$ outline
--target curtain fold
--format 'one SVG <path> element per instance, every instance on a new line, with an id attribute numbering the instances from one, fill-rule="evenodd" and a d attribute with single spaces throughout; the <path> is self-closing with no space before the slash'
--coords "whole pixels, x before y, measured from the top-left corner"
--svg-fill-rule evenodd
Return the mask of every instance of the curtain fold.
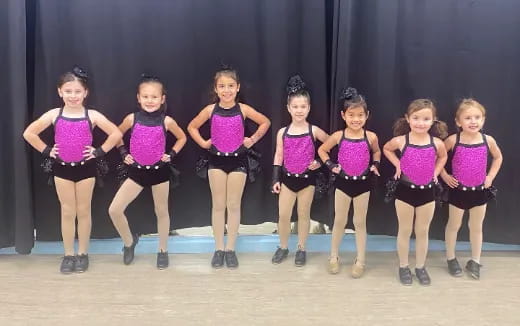
<path id="1" fill-rule="evenodd" d="M 0 120 L 0 151 L 1 155 L 0 164 L 0 213 L 0 247 L 9 247 L 14 246 L 17 252 L 24 254 L 30 253 L 33 246 L 32 194 L 30 179 L 30 169 L 26 146 L 21 135 L 26 123 L 28 112 L 27 102 L 26 65 L 26 9 L 24 1 L 7 0 L 0 2 L 0 27 L 3 46 L 0 49 L 0 61 L 3 67 L 0 77 L 0 97 L 3 101 L 2 116 Z"/>

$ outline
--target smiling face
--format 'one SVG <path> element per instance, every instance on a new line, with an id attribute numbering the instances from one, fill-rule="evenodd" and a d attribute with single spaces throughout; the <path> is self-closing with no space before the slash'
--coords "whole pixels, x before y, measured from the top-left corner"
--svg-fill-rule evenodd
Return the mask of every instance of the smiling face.
<path id="1" fill-rule="evenodd" d="M 305 96 L 291 96 L 288 104 L 287 105 L 288 112 L 290 113 L 293 122 L 304 122 L 307 118 L 310 111 L 310 104 L 308 98 Z"/>
<path id="2" fill-rule="evenodd" d="M 88 96 L 88 91 L 81 82 L 77 80 L 73 80 L 63 83 L 58 89 L 58 94 L 62 99 L 66 107 L 73 108 L 79 108 L 83 107 L 83 100 Z"/>
<path id="3" fill-rule="evenodd" d="M 424 108 L 419 110 L 418 110 L 406 115 L 406 119 L 409 124 L 410 128 L 412 132 L 420 134 L 427 133 L 433 124 L 434 118 L 433 112 L 431 108 Z"/>
<path id="4" fill-rule="evenodd" d="M 240 84 L 233 78 L 229 75 L 223 74 L 219 77 L 218 77 L 215 83 L 215 91 L 221 103 L 231 103 L 235 102 L 236 97 L 240 89 Z"/>
<path id="5" fill-rule="evenodd" d="M 455 121 L 457 126 L 462 129 L 462 131 L 469 133 L 478 133 L 482 128 L 484 124 L 485 120 L 485 116 L 481 109 L 474 106 L 469 106 L 458 110 L 457 115 Z"/>
<path id="6" fill-rule="evenodd" d="M 142 83 L 139 87 L 139 91 L 137 95 L 137 99 L 142 109 L 147 112 L 153 112 L 159 110 L 161 106 L 165 101 L 165 96 L 163 93 L 163 89 L 161 84 L 156 82 L 148 82 Z"/>
<path id="7" fill-rule="evenodd" d="M 348 128 L 352 129 L 353 131 L 357 131 L 363 128 L 368 118 L 368 113 L 363 106 L 353 106 L 346 109 L 346 110 L 341 112 L 341 115 L 346 124 Z"/>

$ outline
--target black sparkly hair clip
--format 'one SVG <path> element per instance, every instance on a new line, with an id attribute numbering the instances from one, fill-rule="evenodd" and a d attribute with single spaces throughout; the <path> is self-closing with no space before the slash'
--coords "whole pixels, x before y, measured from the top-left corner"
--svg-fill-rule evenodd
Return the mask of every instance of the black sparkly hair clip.
<path id="1" fill-rule="evenodd" d="M 294 94 L 300 91 L 305 89 L 306 84 L 305 83 L 302 79 L 300 75 L 296 75 L 291 77 L 290 78 L 286 86 L 286 90 L 288 94 L 289 95 Z"/>
<path id="2" fill-rule="evenodd" d="M 220 66 L 218 70 L 218 72 L 225 71 L 233 71 L 235 70 L 231 65 L 227 64 L 221 62 Z"/>
<path id="3" fill-rule="evenodd" d="M 359 95 L 356 89 L 352 87 L 347 87 L 342 90 L 339 98 L 343 101 L 350 101 L 354 99 Z"/>
<path id="4" fill-rule="evenodd" d="M 145 73 L 142 73 L 141 76 L 141 82 L 152 81 L 160 81 L 159 77 Z"/>
<path id="5" fill-rule="evenodd" d="M 87 79 L 88 81 L 88 75 L 86 71 L 82 68 L 76 65 L 75 65 L 72 70 L 72 73 L 78 78 L 80 78 L 86 81 Z"/>

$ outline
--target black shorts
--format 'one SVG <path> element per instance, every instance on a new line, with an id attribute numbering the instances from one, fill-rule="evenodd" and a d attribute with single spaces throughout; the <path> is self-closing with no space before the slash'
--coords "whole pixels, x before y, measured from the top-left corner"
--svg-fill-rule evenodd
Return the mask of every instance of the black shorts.
<path id="1" fill-rule="evenodd" d="M 406 185 L 399 183 L 395 192 L 395 198 L 404 202 L 414 207 L 418 207 L 428 203 L 434 201 L 434 187 L 422 189 L 418 188 L 412 188 Z"/>
<path id="2" fill-rule="evenodd" d="M 128 178 L 132 180 L 139 185 L 143 187 L 147 187 L 152 186 L 163 183 L 170 180 L 170 170 L 167 164 L 165 164 L 156 169 L 150 168 L 152 169 L 139 168 L 130 166 L 128 170 Z"/>
<path id="3" fill-rule="evenodd" d="M 341 191 L 351 198 L 354 198 L 362 194 L 371 190 L 372 188 L 372 182 L 370 177 L 364 180 L 359 180 L 345 179 L 337 176 L 334 182 L 335 188 Z"/>
<path id="4" fill-rule="evenodd" d="M 296 193 L 312 185 L 314 186 L 316 183 L 316 174 L 314 173 L 308 173 L 308 178 L 291 176 L 287 176 L 286 174 L 282 174 L 281 179 L 281 183 L 285 185 L 291 191 Z"/>
<path id="5" fill-rule="evenodd" d="M 223 171 L 227 174 L 234 172 L 242 172 L 247 174 L 247 168 L 248 164 L 246 155 L 243 154 L 238 156 L 225 156 L 209 155 L 208 162 L 208 169 L 219 169 Z"/>
<path id="6" fill-rule="evenodd" d="M 469 190 L 465 191 L 460 189 L 454 188 L 450 188 L 448 194 L 448 200 L 449 204 L 453 205 L 458 208 L 465 210 L 469 209 L 486 204 L 489 200 L 489 197 L 487 193 L 488 189 L 480 190 Z"/>
<path id="7" fill-rule="evenodd" d="M 63 165 L 58 162 L 54 162 L 53 167 L 53 173 L 55 177 L 56 177 L 74 182 L 78 182 L 85 179 L 91 178 L 95 178 L 97 175 L 96 159 L 92 159 L 87 161 L 82 165 L 71 166 L 69 165 Z"/>

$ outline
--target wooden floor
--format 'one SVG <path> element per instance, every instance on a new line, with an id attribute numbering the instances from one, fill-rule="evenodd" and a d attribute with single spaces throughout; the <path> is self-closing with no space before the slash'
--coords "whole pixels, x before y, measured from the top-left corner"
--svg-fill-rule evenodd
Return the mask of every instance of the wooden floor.
<path id="1" fill-rule="evenodd" d="M 0 326 L 19 325 L 222 325 L 429 325 L 520 325 L 520 254 L 516 252 L 486 252 L 483 258 L 482 278 L 478 282 L 467 277 L 453 278 L 447 274 L 442 252 L 431 253 L 428 260 L 428 269 L 432 278 L 432 286 L 422 287 L 416 282 L 410 287 L 401 286 L 397 279 L 397 262 L 395 253 L 370 253 L 367 273 L 362 279 L 354 280 L 347 274 L 352 257 L 344 255 L 342 272 L 337 275 L 330 275 L 325 272 L 326 254 L 309 254 L 307 267 L 298 268 L 293 265 L 293 255 L 281 265 L 275 266 L 270 263 L 271 253 L 239 254 L 240 268 L 236 270 L 214 270 L 209 266 L 210 254 L 186 254 L 170 256 L 171 267 L 163 271 L 155 270 L 155 255 L 139 255 L 132 266 L 124 266 L 120 255 L 92 255 L 90 270 L 84 274 L 62 275 L 57 271 L 62 257 L 47 255 L 0 255 Z M 462 265 L 468 259 L 465 252 L 459 259 Z"/>

